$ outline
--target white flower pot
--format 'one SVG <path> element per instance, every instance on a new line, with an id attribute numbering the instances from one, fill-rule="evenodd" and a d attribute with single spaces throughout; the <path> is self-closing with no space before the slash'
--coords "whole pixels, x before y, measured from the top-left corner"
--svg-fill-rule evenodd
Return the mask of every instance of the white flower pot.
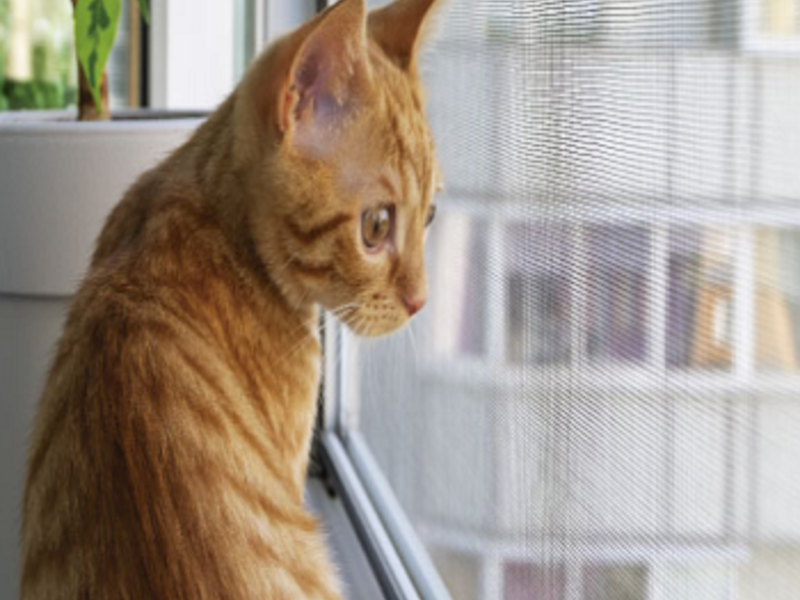
<path id="1" fill-rule="evenodd" d="M 18 542 L 27 439 L 37 401 L 70 298 L 75 291 L 87 267 L 96 238 L 108 213 L 139 174 L 156 164 L 183 141 L 202 121 L 198 115 L 130 111 L 119 115 L 123 119 L 98 123 L 77 123 L 70 112 L 0 113 L 0 600 L 18 598 L 19 564 Z"/>

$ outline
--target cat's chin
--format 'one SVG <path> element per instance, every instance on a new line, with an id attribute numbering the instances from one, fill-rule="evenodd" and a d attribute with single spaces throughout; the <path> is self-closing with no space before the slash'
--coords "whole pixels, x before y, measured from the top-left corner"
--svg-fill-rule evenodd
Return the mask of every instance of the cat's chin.
<path id="1" fill-rule="evenodd" d="M 352 334 L 360 338 L 374 340 L 385 338 L 404 329 L 410 323 L 411 319 L 405 319 L 395 324 L 378 326 L 372 324 L 355 321 L 356 322 L 341 321 Z"/>
<path id="2" fill-rule="evenodd" d="M 382 330 L 370 331 L 356 330 L 349 326 L 347 326 L 348 330 L 358 337 L 363 339 L 376 340 L 386 338 L 402 330 L 407 324 L 407 322 L 390 330 Z"/>

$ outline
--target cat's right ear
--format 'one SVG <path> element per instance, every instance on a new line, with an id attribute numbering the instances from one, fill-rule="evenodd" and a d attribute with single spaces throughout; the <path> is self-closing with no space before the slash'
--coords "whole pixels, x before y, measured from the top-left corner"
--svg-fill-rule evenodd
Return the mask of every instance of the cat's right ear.
<path id="1" fill-rule="evenodd" d="M 341 0 L 324 14 L 299 47 L 293 59 L 285 82 L 281 90 L 278 105 L 279 130 L 286 140 L 297 150 L 304 154 L 319 158 L 332 146 L 344 120 L 358 105 L 360 89 L 369 82 L 365 0 Z"/>
<path id="2" fill-rule="evenodd" d="M 444 0 L 394 0 L 394 2 L 373 11 L 368 16 L 368 28 L 370 33 L 390 58 L 394 60 L 400 68 L 411 71 L 416 70 L 416 62 L 420 44 L 430 33 L 432 17 L 444 5 Z"/>

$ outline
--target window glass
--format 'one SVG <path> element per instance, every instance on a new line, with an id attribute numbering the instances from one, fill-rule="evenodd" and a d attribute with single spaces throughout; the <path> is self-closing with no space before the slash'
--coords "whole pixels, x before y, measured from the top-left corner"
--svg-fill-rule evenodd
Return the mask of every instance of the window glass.
<path id="1" fill-rule="evenodd" d="M 787 36 L 800 35 L 800 1 L 796 0 L 762 0 L 761 11 L 761 32 L 766 34 L 782 36 Z"/>
<path id="2" fill-rule="evenodd" d="M 564 566 L 543 566 L 522 562 L 511 562 L 504 565 L 503 572 L 503 600 L 524 600 L 528 598 L 535 598 L 543 600 L 563 600 L 566 596 L 566 580 Z"/>
<path id="3" fill-rule="evenodd" d="M 576 251 L 570 240 L 569 227 L 556 225 L 549 227 L 520 224 L 510 224 L 504 245 L 508 263 L 506 278 L 507 316 L 506 323 L 506 353 L 510 362 L 517 364 L 568 364 L 573 355 L 569 336 L 563 333 L 571 331 L 574 314 L 573 271 L 568 267 L 575 259 Z"/>
<path id="4" fill-rule="evenodd" d="M 736 312 L 734 288 L 734 257 L 735 229 L 715 227 L 679 227 L 671 228 L 669 243 L 667 292 L 666 341 L 667 363 L 669 367 L 691 369 L 702 371 L 718 370 L 731 370 L 733 355 L 733 322 Z"/>
<path id="5" fill-rule="evenodd" d="M 648 296 L 651 232 L 645 227 L 634 223 L 630 225 L 596 226 L 586 228 L 588 261 L 586 277 L 588 277 L 586 326 L 587 332 L 586 349 L 589 359 L 594 362 L 611 362 L 644 363 L 647 359 L 647 345 L 646 313 L 648 305 Z M 542 314 L 541 321 L 547 317 Z"/>
<path id="6" fill-rule="evenodd" d="M 648 572 L 646 567 L 640 566 L 627 566 L 602 564 L 589 566 L 583 569 L 583 594 L 586 600 L 645 600 L 648 596 Z"/>
<path id="7" fill-rule="evenodd" d="M 800 367 L 797 360 L 800 356 L 800 263 L 800 230 L 770 227 L 755 229 L 754 234 L 755 257 L 753 265 L 756 277 L 754 315 L 755 345 L 754 351 L 757 368 L 765 372 L 796 373 Z"/>
<path id="8" fill-rule="evenodd" d="M 383 341 L 347 339 L 346 426 L 360 432 L 455 599 L 672 600 L 793 600 L 800 589 L 800 394 L 800 110 L 800 53 L 752 52 L 744 32 L 766 27 L 790 31 L 796 24 L 795 0 L 760 0 L 757 11 L 735 11 L 714 0 L 467 0 L 449 3 L 422 66 L 446 190 L 428 240 L 429 303 L 406 331 Z"/>
<path id="9" fill-rule="evenodd" d="M 68 0 L 0 0 L 0 110 L 60 109 L 75 105 L 77 97 L 77 61 L 74 48 L 72 5 Z M 110 102 L 112 107 L 130 106 L 139 104 L 139 55 L 140 49 L 138 14 L 135 1 L 123 0 L 117 36 L 108 64 Z"/>

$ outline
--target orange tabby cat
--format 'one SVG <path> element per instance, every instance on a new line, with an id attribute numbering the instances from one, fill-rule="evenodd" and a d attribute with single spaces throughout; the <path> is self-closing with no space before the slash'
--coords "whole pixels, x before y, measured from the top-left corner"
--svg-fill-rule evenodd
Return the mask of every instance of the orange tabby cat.
<path id="1" fill-rule="evenodd" d="M 435 0 L 401 0 L 366 17 L 364 0 L 344 0 L 271 47 L 251 68 L 242 83 L 186 144 L 136 183 L 111 215 L 99 239 L 89 273 L 72 306 L 34 425 L 24 503 L 22 599 L 127 599 L 338 599 L 338 584 L 313 518 L 303 508 L 303 493 L 319 378 L 318 304 L 335 312 L 355 332 L 368 336 L 387 334 L 403 325 L 425 303 L 424 231 L 433 214 L 435 164 L 416 67 L 417 39 Z"/>

